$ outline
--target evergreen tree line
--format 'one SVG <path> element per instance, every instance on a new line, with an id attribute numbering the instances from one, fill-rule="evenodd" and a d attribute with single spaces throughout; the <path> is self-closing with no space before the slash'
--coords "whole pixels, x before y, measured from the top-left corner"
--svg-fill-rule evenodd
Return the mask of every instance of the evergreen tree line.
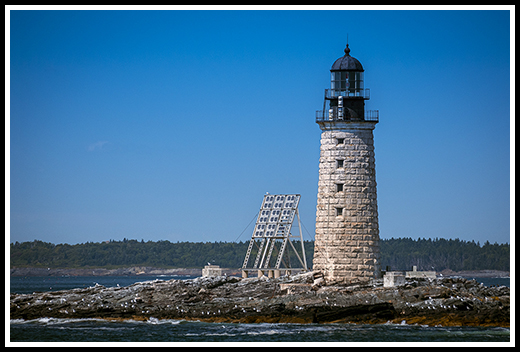
<path id="1" fill-rule="evenodd" d="M 197 242 L 141 241 L 125 239 L 121 241 L 112 241 L 97 243 L 89 242 L 81 244 L 55 244 L 39 241 L 10 243 L 10 267 L 85 268 L 83 267 L 111 268 L 135 266 L 144 266 L 166 268 L 201 268 L 208 263 L 216 264 L 226 268 L 238 268 L 242 266 L 249 242 Z M 409 270 L 415 265 L 420 270 L 432 270 L 439 271 L 450 269 L 455 271 L 468 270 L 510 270 L 510 244 L 497 244 L 468 242 L 457 239 L 429 239 L 393 238 L 380 240 L 381 264 L 383 271 L 387 266 L 394 270 Z M 307 263 L 311 268 L 314 249 L 314 241 L 304 241 Z M 290 258 L 292 267 L 299 267 L 294 255 Z M 295 242 L 295 248 L 301 248 L 300 243 Z M 251 255 L 255 256 L 254 250 Z"/>

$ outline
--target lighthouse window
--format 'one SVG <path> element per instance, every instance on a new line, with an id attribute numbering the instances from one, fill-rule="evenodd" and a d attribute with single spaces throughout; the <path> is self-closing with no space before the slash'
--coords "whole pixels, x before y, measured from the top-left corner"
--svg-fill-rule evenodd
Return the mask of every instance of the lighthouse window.
<path id="1" fill-rule="evenodd" d="M 344 144 L 344 138 L 337 138 L 337 144 L 339 145 L 340 144 Z"/>
<path id="2" fill-rule="evenodd" d="M 343 190 L 343 184 L 336 184 L 336 192 L 342 192 Z"/>
<path id="3" fill-rule="evenodd" d="M 343 167 L 344 165 L 344 160 L 336 160 L 336 167 L 339 168 Z"/>
<path id="4" fill-rule="evenodd" d="M 336 216 L 342 216 L 343 214 L 343 208 L 336 208 Z"/>

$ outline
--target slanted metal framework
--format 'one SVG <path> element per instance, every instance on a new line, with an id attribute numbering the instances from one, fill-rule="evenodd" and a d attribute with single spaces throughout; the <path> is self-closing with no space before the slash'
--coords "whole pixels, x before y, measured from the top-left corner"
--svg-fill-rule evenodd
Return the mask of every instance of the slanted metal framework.
<path id="1" fill-rule="evenodd" d="M 266 194 L 263 200 L 249 246 L 243 263 L 242 270 L 247 275 L 247 271 L 259 271 L 259 275 L 265 271 L 278 270 L 293 270 L 295 271 L 308 270 L 307 265 L 298 209 L 300 198 L 300 194 L 274 195 Z M 284 254 L 288 257 L 287 244 L 291 247 L 298 260 L 301 267 L 291 268 L 290 259 L 291 258 L 284 258 Z M 295 215 L 298 220 L 299 236 L 295 236 L 291 235 L 291 228 Z M 291 240 L 292 239 L 299 239 L 301 244 L 301 257 Z M 250 262 L 251 253 L 257 252 L 255 260 Z"/>

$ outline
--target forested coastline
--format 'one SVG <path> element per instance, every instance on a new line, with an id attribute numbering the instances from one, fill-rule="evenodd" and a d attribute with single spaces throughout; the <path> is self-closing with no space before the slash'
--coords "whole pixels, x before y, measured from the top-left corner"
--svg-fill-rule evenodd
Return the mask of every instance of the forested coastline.
<path id="1" fill-rule="evenodd" d="M 90 242 L 72 245 L 68 244 L 53 244 L 37 240 L 30 242 L 10 243 L 10 268 L 34 267 L 39 268 L 119 268 L 133 266 L 143 266 L 165 268 L 201 268 L 208 263 L 213 263 L 225 268 L 241 268 L 249 242 L 200 242 L 140 241 L 133 239 L 124 239 L 120 241 L 109 241 L 98 243 Z M 454 239 L 444 239 L 440 238 L 430 239 L 392 238 L 380 240 L 382 269 L 389 267 L 393 270 L 407 270 L 415 265 L 420 270 L 430 270 L 441 271 L 447 269 L 455 271 L 472 270 L 493 270 L 510 271 L 510 244 L 487 243 L 482 244 Z M 314 241 L 304 241 L 307 261 L 311 267 L 314 248 Z M 300 248 L 299 243 L 295 247 Z"/>

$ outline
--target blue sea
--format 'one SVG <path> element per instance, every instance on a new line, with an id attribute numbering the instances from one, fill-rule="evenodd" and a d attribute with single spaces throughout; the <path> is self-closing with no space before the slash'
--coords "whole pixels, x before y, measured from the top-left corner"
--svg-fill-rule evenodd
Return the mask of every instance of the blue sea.
<path id="1" fill-rule="evenodd" d="M 439 342 L 444 343 L 456 342 L 491 343 L 510 342 L 510 328 L 470 327 L 449 327 L 400 324 L 361 325 L 349 324 L 257 324 L 212 323 L 177 320 L 159 320 L 151 317 L 148 321 L 130 321 L 119 322 L 96 319 L 59 319 L 46 317 L 33 320 L 10 320 L 10 342 L 69 342 L 116 342 L 123 343 L 140 342 L 151 343 L 155 342 L 188 343 L 220 342 L 229 343 L 300 342 L 306 343 L 313 342 L 349 343 L 382 342 L 409 343 Z M 48 277 L 10 277 L 10 289 L 12 293 L 31 293 L 37 291 L 52 291 L 93 286 L 97 283 L 106 287 L 127 286 L 139 281 L 179 279 L 189 279 L 195 277 L 153 276 L 124 276 Z M 496 285 L 509 286 L 509 278 L 475 278 L 487 286 Z"/>

